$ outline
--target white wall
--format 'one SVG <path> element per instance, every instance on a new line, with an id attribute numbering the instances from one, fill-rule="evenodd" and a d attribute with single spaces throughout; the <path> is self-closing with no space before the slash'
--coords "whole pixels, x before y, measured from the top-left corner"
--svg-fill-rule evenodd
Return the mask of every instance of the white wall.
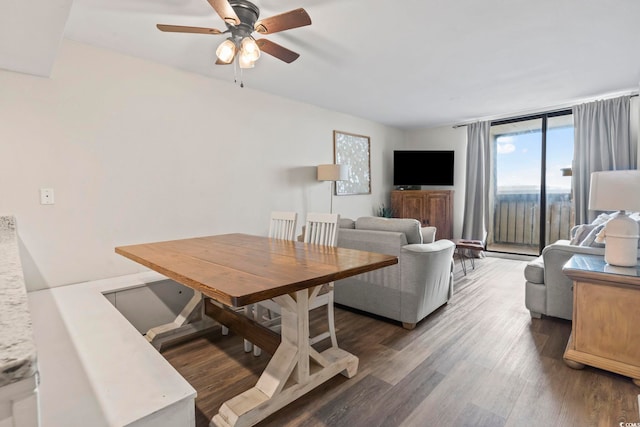
<path id="1" fill-rule="evenodd" d="M 452 126 L 441 127 L 428 129 L 418 129 L 406 132 L 406 141 L 403 149 L 432 150 L 454 150 L 454 187 L 448 186 L 441 187 L 437 186 L 421 187 L 424 189 L 454 189 L 453 215 L 454 217 L 453 234 L 453 238 L 460 238 L 462 233 L 463 213 L 464 206 L 466 157 L 467 138 L 466 127 L 452 128 Z"/>
<path id="2" fill-rule="evenodd" d="M 404 132 L 383 125 L 266 94 L 85 45 L 64 40 L 50 80 L 0 70 L 0 214 L 16 215 L 25 279 L 30 290 L 131 273 L 145 268 L 114 254 L 114 246 L 229 232 L 266 234 L 271 210 L 296 210 L 302 222 L 307 211 L 329 211 L 329 183 L 315 181 L 315 165 L 333 162 L 333 129 L 371 136 L 372 195 L 334 197 L 334 211 L 350 218 L 369 214 L 381 203 L 387 201 L 391 183 L 391 151 L 403 142 Z M 47 186 L 55 190 L 55 205 L 39 205 L 39 189 Z"/>

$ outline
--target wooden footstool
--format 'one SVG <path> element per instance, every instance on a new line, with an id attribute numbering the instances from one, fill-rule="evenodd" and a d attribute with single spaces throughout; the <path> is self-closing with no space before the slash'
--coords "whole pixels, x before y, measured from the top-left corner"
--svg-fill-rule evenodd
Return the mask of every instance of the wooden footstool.
<path id="1" fill-rule="evenodd" d="M 459 258 L 460 259 L 464 274 L 466 277 L 466 271 L 465 258 L 470 258 L 471 262 L 472 269 L 476 269 L 475 268 L 474 256 L 468 256 L 463 253 L 463 250 L 468 249 L 466 250 L 484 251 L 484 246 L 481 240 L 456 239 L 452 239 L 452 240 L 456 246 L 455 253 L 457 253 Z"/>

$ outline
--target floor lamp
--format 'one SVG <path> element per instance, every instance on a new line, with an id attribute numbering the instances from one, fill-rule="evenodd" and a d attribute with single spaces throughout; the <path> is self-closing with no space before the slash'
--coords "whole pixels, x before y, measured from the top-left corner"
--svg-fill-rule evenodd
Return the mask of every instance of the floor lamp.
<path id="1" fill-rule="evenodd" d="M 601 211 L 620 211 L 606 223 L 605 227 L 597 236 L 597 241 L 605 240 L 605 260 L 609 265 L 628 267 L 632 267 L 637 265 L 639 229 L 638 223 L 627 215 L 624 211 L 640 211 L 640 170 L 618 170 L 614 171 L 595 172 L 591 174 L 589 202 L 589 209 Z"/>
<path id="2" fill-rule="evenodd" d="M 326 164 L 322 165 L 317 165 L 317 181 L 331 181 L 330 190 L 330 213 L 332 213 L 332 206 L 335 182 L 338 181 L 344 181 L 349 179 L 349 169 L 348 165 L 332 164 Z"/>

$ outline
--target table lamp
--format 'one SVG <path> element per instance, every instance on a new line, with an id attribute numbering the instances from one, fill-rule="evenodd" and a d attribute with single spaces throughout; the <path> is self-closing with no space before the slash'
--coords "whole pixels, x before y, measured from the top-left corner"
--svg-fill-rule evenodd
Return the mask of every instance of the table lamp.
<path id="1" fill-rule="evenodd" d="M 344 181 L 349 179 L 349 165 L 333 164 L 326 164 L 322 165 L 317 165 L 317 181 L 331 181 L 330 192 L 331 197 L 330 208 L 330 213 L 332 213 L 333 187 L 336 181 Z"/>
<path id="2" fill-rule="evenodd" d="M 637 266 L 637 249 L 639 234 L 639 224 L 627 215 L 624 211 L 640 211 L 640 170 L 620 170 L 611 171 L 595 172 L 591 174 L 589 202 L 589 209 L 603 211 L 619 211 L 606 223 L 604 228 L 598 235 L 597 241 L 605 240 L 605 260 L 609 265 L 628 267 Z"/>

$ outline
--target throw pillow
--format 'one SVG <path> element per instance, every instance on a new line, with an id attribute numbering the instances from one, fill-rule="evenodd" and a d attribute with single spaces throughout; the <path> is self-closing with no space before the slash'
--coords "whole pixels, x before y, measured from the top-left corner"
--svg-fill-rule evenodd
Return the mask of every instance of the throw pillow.
<path id="1" fill-rule="evenodd" d="M 591 231 L 597 227 L 597 225 L 589 224 L 582 224 L 577 227 L 573 236 L 570 241 L 570 245 L 580 245 L 583 240 L 588 236 Z"/>
<path id="2" fill-rule="evenodd" d="M 610 214 L 602 213 L 598 215 L 591 224 L 594 225 L 598 225 L 606 223 L 615 213 Z"/>
<path id="3" fill-rule="evenodd" d="M 605 226 L 605 224 L 600 224 L 593 228 L 584 239 L 580 242 L 580 246 L 587 246 L 592 247 L 603 248 L 606 246 L 602 243 L 599 243 L 595 240 L 598 234 Z"/>

